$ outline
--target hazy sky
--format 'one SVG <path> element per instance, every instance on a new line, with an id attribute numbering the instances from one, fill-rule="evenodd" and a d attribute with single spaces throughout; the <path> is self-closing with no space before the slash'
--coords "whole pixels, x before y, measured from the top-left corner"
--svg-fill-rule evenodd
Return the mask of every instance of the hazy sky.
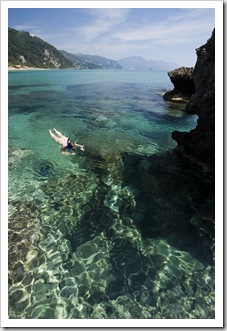
<path id="1" fill-rule="evenodd" d="M 215 24 L 214 20 L 215 10 L 206 8 L 181 8 L 177 9 L 171 8 L 150 8 L 146 9 L 138 8 L 134 9 L 126 8 L 103 9 L 95 8 L 91 9 L 87 8 L 65 9 L 18 8 L 18 9 L 8 9 L 8 26 L 17 30 L 27 31 L 33 34 L 56 47 L 58 50 L 65 50 L 71 53 L 80 53 L 104 56 L 105 57 L 116 60 L 130 56 L 142 56 L 147 59 L 168 61 L 176 63 L 181 66 L 194 66 L 196 61 L 196 54 L 195 49 L 204 44 L 210 37 Z"/>

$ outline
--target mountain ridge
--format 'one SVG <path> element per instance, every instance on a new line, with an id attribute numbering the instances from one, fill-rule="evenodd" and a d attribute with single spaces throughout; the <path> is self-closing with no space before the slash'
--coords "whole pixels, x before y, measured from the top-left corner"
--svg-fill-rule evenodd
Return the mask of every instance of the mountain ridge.
<path id="1" fill-rule="evenodd" d="M 61 53 L 68 59 L 73 62 L 76 67 L 79 62 L 85 69 L 122 69 L 122 67 L 114 60 L 106 58 L 102 56 L 95 55 L 91 55 L 79 53 L 75 54 L 74 53 L 70 53 L 64 50 L 60 50 Z"/>
<path id="2" fill-rule="evenodd" d="M 167 61 L 159 60 L 148 60 L 141 56 L 129 56 L 131 57 L 122 58 L 117 61 L 122 67 L 123 69 L 130 70 L 150 70 L 148 69 L 157 70 L 172 70 L 179 67 L 179 65 L 175 63 Z"/>
<path id="3" fill-rule="evenodd" d="M 171 70 L 179 67 L 177 64 L 161 60 L 157 61 L 153 60 L 147 60 L 141 56 L 132 56 L 115 60 L 109 59 L 102 56 L 77 53 L 77 54 L 70 53 L 64 50 L 59 50 L 52 45 L 48 43 L 28 32 L 24 31 L 18 31 L 8 27 L 8 66 L 10 67 L 27 68 L 60 69 L 109 69 L 142 70 Z"/>
<path id="4" fill-rule="evenodd" d="M 102 69 L 122 69 L 122 67 L 117 61 L 110 59 L 107 58 L 102 56 L 95 55 L 91 55 L 78 53 L 79 54 L 76 54 L 78 57 L 88 62 L 91 62 L 97 65 L 97 66 L 101 66 Z"/>

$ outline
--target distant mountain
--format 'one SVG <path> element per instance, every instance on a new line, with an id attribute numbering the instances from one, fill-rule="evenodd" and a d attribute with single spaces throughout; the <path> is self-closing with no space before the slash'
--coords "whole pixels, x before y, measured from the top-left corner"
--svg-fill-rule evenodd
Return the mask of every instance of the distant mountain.
<path id="1" fill-rule="evenodd" d="M 123 58 L 117 61 L 122 67 L 123 69 L 130 70 L 151 70 L 149 69 L 156 70 L 171 70 L 179 67 L 179 65 L 175 63 L 163 61 L 147 60 L 145 58 L 138 56 L 130 56 L 132 57 Z"/>
<path id="2" fill-rule="evenodd" d="M 82 54 L 75 54 L 69 53 L 63 50 L 59 51 L 55 47 L 39 38 L 27 32 L 22 32 L 8 27 L 8 65 L 11 66 L 32 67 L 39 68 L 57 68 L 62 69 L 66 68 L 83 69 L 116 69 L 139 70 L 160 69 L 171 70 L 179 67 L 180 66 L 172 62 L 148 60 L 142 57 L 136 56 L 125 58 L 115 61 L 101 56 Z"/>
<path id="3" fill-rule="evenodd" d="M 23 67 L 48 68 L 61 68 L 59 69 L 68 68 L 72 68 L 74 67 L 73 63 L 66 58 L 53 46 L 47 43 L 41 39 L 27 32 L 21 32 L 14 29 L 8 28 L 8 66 L 14 66 L 19 65 Z"/>
<path id="4" fill-rule="evenodd" d="M 77 55 L 81 60 L 85 60 L 88 63 L 93 63 L 100 67 L 102 69 L 122 69 L 121 65 L 116 61 L 109 59 L 108 59 L 104 57 L 93 55 L 77 54 Z"/>
<path id="5" fill-rule="evenodd" d="M 83 59 L 84 58 L 75 54 L 69 53 L 63 50 L 60 50 L 61 54 L 65 56 L 68 60 L 72 62 L 76 70 L 77 69 L 102 69 L 102 67 L 101 66 L 94 63 L 90 61 Z"/>
<path id="6" fill-rule="evenodd" d="M 82 61 L 80 62 L 83 63 L 83 66 L 88 68 L 91 69 L 122 69 L 121 65 L 116 61 L 108 59 L 102 56 L 95 55 L 81 54 L 82 53 L 74 54 L 68 53 L 65 51 L 61 51 L 61 53 L 76 65 L 78 61 Z"/>

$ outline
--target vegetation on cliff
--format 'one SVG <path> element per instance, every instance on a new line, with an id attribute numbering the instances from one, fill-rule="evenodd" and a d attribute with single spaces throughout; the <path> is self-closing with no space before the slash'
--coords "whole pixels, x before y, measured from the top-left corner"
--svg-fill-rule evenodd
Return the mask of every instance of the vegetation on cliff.
<path id="1" fill-rule="evenodd" d="M 119 69 L 123 68 L 115 61 L 100 56 L 79 54 L 75 55 L 67 52 L 63 50 L 61 51 L 57 50 L 54 46 L 33 35 L 28 32 L 24 32 L 18 31 L 14 29 L 8 28 L 8 65 L 13 66 L 56 69 L 54 68 L 62 69 L 66 68 L 83 69 Z"/>
<path id="2" fill-rule="evenodd" d="M 61 53 L 72 62 L 73 62 L 76 67 L 78 64 L 84 68 L 93 69 L 122 69 L 122 66 L 116 61 L 100 56 L 94 55 L 80 54 L 73 54 L 62 50 Z"/>
<path id="3" fill-rule="evenodd" d="M 39 38 L 27 32 L 21 32 L 14 29 L 8 28 L 8 64 L 11 66 L 19 65 L 23 66 L 39 68 L 73 68 L 74 66 L 71 61 L 65 58 L 55 47 L 51 45 Z"/>
<path id="4" fill-rule="evenodd" d="M 60 50 L 61 54 L 65 56 L 68 60 L 72 62 L 76 70 L 77 69 L 101 69 L 101 66 L 91 62 L 89 62 L 81 58 L 74 54 L 66 52 L 65 50 Z"/>

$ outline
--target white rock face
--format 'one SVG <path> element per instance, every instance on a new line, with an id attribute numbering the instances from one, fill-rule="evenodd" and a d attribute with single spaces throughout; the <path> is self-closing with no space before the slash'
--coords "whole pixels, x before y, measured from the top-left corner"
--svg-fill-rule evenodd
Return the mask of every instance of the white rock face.
<path id="1" fill-rule="evenodd" d="M 49 50 L 47 49 L 44 50 L 44 55 L 49 57 L 50 55 Z"/>
<path id="2" fill-rule="evenodd" d="M 19 55 L 19 60 L 23 63 L 27 62 L 26 61 L 23 55 Z"/>
<path id="3" fill-rule="evenodd" d="M 44 60 L 43 64 L 46 65 L 47 60 L 48 60 L 57 68 L 61 67 L 61 65 L 58 61 L 58 59 L 53 56 L 48 49 L 45 49 L 44 52 Z"/>

